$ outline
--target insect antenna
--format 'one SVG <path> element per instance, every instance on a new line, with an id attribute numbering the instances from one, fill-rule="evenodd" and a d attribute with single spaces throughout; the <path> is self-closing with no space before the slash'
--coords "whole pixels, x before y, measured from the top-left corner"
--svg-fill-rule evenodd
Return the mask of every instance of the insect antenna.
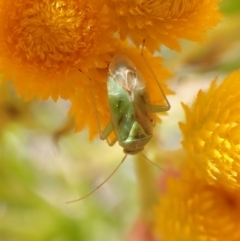
<path id="1" fill-rule="evenodd" d="M 150 163 L 156 167 L 164 172 L 166 172 L 166 170 L 165 170 L 159 166 L 154 162 L 152 161 L 145 155 L 141 152 L 139 153 Z"/>
<path id="2" fill-rule="evenodd" d="M 171 106 L 160 84 L 161 83 L 159 83 L 157 78 L 148 62 L 144 56 L 143 52 L 146 40 L 144 38 L 143 40 L 141 52 L 141 55 L 143 58 L 150 71 L 156 82 L 159 88 L 161 93 L 164 98 L 165 101 L 167 105 L 165 106 L 163 106 L 163 110 L 161 111 L 166 111 L 170 110 Z"/>
<path id="3" fill-rule="evenodd" d="M 65 202 L 68 204 L 83 200 L 84 199 L 88 197 L 99 189 L 114 175 L 121 165 L 125 160 L 127 156 L 127 153 L 123 158 L 122 160 L 110 175 L 101 183 L 94 189 L 89 193 L 80 198 L 73 200 Z"/>
<path id="4" fill-rule="evenodd" d="M 150 160 L 147 156 L 142 153 L 140 153 L 147 161 L 156 167 L 161 170 L 165 173 L 170 174 L 168 172 L 159 166 L 154 162 Z M 185 183 L 190 184 L 191 182 L 181 178 L 181 182 L 182 181 Z"/>

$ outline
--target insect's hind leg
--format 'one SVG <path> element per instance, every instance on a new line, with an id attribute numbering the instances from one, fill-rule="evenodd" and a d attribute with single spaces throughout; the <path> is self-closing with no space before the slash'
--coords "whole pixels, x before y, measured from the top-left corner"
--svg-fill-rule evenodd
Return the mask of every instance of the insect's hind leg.
<path id="1" fill-rule="evenodd" d="M 141 55 L 149 69 L 157 84 L 166 104 L 165 106 L 163 105 L 152 105 L 152 107 L 151 107 L 153 112 L 164 112 L 170 110 L 171 106 L 161 86 L 157 78 L 148 62 L 144 56 L 143 52 L 145 44 L 145 39 L 143 39 L 141 54 Z"/>
<path id="2" fill-rule="evenodd" d="M 164 112 L 168 111 L 171 107 L 167 102 L 167 105 L 151 105 L 151 108 L 152 112 L 156 113 L 159 112 Z"/>

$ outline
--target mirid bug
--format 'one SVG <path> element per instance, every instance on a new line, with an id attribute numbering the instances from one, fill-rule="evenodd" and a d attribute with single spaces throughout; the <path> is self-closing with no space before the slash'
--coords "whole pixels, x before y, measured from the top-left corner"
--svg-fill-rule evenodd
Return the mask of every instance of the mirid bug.
<path id="1" fill-rule="evenodd" d="M 107 79 L 107 86 L 109 107 L 111 119 L 105 129 L 101 131 L 98 119 L 97 106 L 94 94 L 93 99 L 101 140 L 107 140 L 109 145 L 112 146 L 118 141 L 119 145 L 123 148 L 125 155 L 121 162 L 117 167 L 105 181 L 96 187 L 93 191 L 79 199 L 68 202 L 68 203 L 78 201 L 87 197 L 93 193 L 103 185 L 116 171 L 126 158 L 128 154 L 134 155 L 142 151 L 152 137 L 153 128 L 155 124 L 155 113 L 168 111 L 170 109 L 170 105 L 157 79 L 149 66 L 150 69 L 164 98 L 166 105 L 152 105 L 151 102 L 144 79 L 140 72 L 131 61 L 130 59 L 123 55 L 115 55 L 112 59 L 109 66 L 109 71 Z M 108 138 L 113 131 L 115 135 L 115 139 L 110 142 L 109 143 Z M 152 162 L 148 158 L 144 157 L 149 161 Z M 148 65 L 147 61 L 144 62 Z"/>
<path id="2" fill-rule="evenodd" d="M 142 151 L 144 147 L 152 137 L 153 126 L 155 125 L 154 112 L 162 112 L 170 109 L 170 105 L 164 94 L 167 105 L 165 106 L 161 106 L 151 105 L 150 97 L 149 97 L 144 79 L 141 74 L 131 61 L 125 55 L 115 55 L 113 58 L 109 66 L 109 73 L 107 83 L 109 105 L 111 120 L 110 124 L 107 127 L 102 134 L 102 139 L 106 139 L 111 132 L 114 131 L 116 137 L 112 144 L 118 141 L 120 146 L 122 146 L 125 153 L 133 155 Z"/>

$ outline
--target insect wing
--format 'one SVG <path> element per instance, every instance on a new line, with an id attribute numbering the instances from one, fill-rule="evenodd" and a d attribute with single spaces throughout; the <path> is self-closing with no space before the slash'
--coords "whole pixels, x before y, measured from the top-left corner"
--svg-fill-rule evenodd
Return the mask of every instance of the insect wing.
<path id="1" fill-rule="evenodd" d="M 143 128 L 148 135 L 152 135 L 152 132 L 154 124 L 154 115 L 151 108 L 151 103 L 150 98 L 147 91 L 144 80 L 142 76 L 138 70 L 136 70 L 136 77 L 137 83 L 134 89 L 133 90 L 134 96 L 134 100 L 132 103 L 134 107 L 136 120 Z"/>

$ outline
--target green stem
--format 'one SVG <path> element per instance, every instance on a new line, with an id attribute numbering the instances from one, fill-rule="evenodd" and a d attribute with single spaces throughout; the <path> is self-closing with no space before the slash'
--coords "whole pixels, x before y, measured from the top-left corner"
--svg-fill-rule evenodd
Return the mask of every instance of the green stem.
<path id="1" fill-rule="evenodd" d="M 158 192 L 157 185 L 154 173 L 152 169 L 152 165 L 146 160 L 144 158 L 142 155 L 139 154 L 135 156 L 135 164 L 137 179 L 139 187 L 140 196 L 141 204 L 140 202 L 141 208 L 141 213 L 143 217 L 146 221 L 151 223 L 153 218 L 153 205 L 156 203 L 158 195 L 157 194 Z"/>

